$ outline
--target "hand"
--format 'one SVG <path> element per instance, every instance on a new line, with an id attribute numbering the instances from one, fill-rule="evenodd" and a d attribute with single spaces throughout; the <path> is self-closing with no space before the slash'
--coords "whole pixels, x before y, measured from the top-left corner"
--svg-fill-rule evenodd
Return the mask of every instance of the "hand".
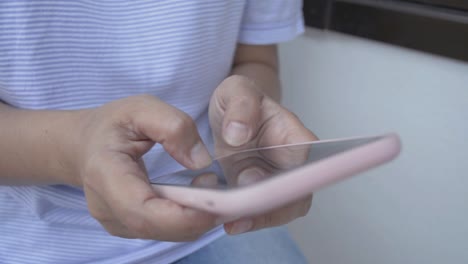
<path id="1" fill-rule="evenodd" d="M 261 92 L 253 81 L 245 77 L 239 76 L 231 76 L 222 82 L 215 91 L 210 102 L 209 115 L 215 143 L 216 156 L 225 155 L 243 149 L 302 142 L 316 140 L 315 135 L 305 127 L 295 115 Z M 226 231 L 231 234 L 236 234 L 285 224 L 299 217 L 306 215 L 311 205 L 312 194 L 300 200 L 265 214 L 245 219 L 241 219 L 224 224 Z M 266 175 L 264 169 L 246 166 L 245 170 L 227 179 L 230 184 L 244 185 L 257 181 Z M 298 165 L 293 163 L 298 162 L 285 157 L 266 157 L 281 166 Z"/>
<path id="2" fill-rule="evenodd" d="M 96 109 L 86 110 L 80 129 L 81 144 L 76 151 L 76 174 L 71 183 L 82 185 L 91 215 L 98 220 L 110 234 L 126 238 L 137 238 L 170 241 L 181 241 L 194 240 L 215 226 L 215 216 L 181 206 L 171 201 L 160 198 L 150 186 L 143 162 L 142 157 L 155 143 L 160 143 L 173 158 L 183 165 L 191 169 L 199 169 L 207 166 L 211 163 L 211 159 L 197 131 L 195 124 L 189 116 L 152 96 L 136 96 L 113 102 Z"/>

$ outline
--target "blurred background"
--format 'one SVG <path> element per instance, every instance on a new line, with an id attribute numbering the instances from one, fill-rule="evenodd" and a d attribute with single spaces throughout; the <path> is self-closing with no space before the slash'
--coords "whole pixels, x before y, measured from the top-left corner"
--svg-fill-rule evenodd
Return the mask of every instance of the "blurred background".
<path id="1" fill-rule="evenodd" d="M 280 56 L 285 105 L 293 111 L 322 139 L 376 134 L 391 131 L 399 132 L 403 143 L 403 150 L 399 158 L 391 163 L 316 193 L 310 214 L 290 224 L 289 229 L 312 264 L 334 263 L 360 264 L 383 263 L 468 263 L 468 62 L 468 44 L 464 30 L 468 30 L 467 21 L 463 19 L 463 6 L 456 10 L 451 7 L 436 5 L 418 5 L 401 1 L 305 1 L 305 9 L 317 3 L 320 8 L 310 13 L 305 12 L 309 27 L 302 37 L 280 46 Z M 380 13 L 405 10 L 406 6 L 417 13 L 402 12 L 416 20 L 403 20 L 409 23 L 403 36 L 398 33 L 400 25 L 391 21 L 399 16 L 387 16 L 384 21 Z M 365 22 L 353 19 L 353 9 L 348 7 L 344 13 L 335 14 L 340 8 L 337 2 L 379 10 L 368 14 Z M 448 36 L 449 29 L 439 26 L 445 22 L 450 29 L 457 22 L 461 29 Z M 343 14 L 351 27 L 340 28 L 340 18 Z M 422 18 L 424 29 L 412 28 Z M 450 15 L 430 17 L 437 12 Z M 431 38 L 443 40 L 430 45 Z M 449 19 L 454 13 L 456 18 L 455 22 Z M 432 25 L 435 33 L 429 33 Z M 360 12 L 358 18 L 367 14 Z M 445 33 L 437 34 L 437 29 Z"/>

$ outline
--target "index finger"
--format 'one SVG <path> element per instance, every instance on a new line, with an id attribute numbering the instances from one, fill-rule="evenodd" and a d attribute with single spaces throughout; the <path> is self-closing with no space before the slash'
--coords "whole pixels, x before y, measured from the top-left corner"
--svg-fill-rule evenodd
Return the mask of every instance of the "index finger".
<path id="1" fill-rule="evenodd" d="M 131 109 L 123 114 L 126 116 L 119 121 L 125 124 L 129 129 L 128 134 L 130 137 L 124 140 L 129 139 L 136 142 L 149 139 L 155 143 L 159 143 L 164 147 L 165 151 L 181 164 L 190 169 L 199 169 L 208 166 L 212 162 L 211 157 L 198 132 L 195 122 L 189 115 L 178 109 L 152 96 L 136 96 L 133 100 L 129 101 L 130 106 L 127 108 Z M 127 150 L 134 153 L 128 153 L 140 158 L 147 149 L 132 148 Z"/>

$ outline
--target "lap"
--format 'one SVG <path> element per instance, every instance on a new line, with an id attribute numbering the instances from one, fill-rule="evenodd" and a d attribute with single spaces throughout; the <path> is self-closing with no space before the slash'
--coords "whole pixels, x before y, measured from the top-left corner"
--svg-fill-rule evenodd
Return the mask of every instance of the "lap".
<path id="1" fill-rule="evenodd" d="M 297 246 L 288 233 L 285 227 L 271 228 L 235 236 L 225 236 L 184 258 L 174 263 L 177 264 L 196 264 L 200 263 L 207 264 L 221 263 L 228 264 L 240 263 L 247 264 L 252 263 L 259 264 L 266 263 L 270 264 L 281 263 L 296 263 L 294 264 L 308 263 Z"/>

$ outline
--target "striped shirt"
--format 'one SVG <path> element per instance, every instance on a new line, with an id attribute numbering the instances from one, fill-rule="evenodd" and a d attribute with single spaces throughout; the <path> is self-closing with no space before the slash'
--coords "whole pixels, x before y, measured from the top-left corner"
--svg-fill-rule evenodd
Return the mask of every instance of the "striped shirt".
<path id="1" fill-rule="evenodd" d="M 26 1 L 0 1 L 0 101 L 18 108 L 31 109 L 75 109 L 96 107 L 113 100 L 141 93 L 152 94 L 187 113 L 195 120 L 204 140 L 211 149 L 212 144 L 207 115 L 209 99 L 214 89 L 229 73 L 237 43 L 254 44 L 271 44 L 291 39 L 303 31 L 300 0 L 124 0 L 54 0 L 30 0 Z M 168 263 L 181 258 L 224 234 L 220 228 L 211 231 L 196 242 L 178 243 L 111 237 L 89 214 L 82 190 L 62 185 L 49 186 L 0 186 L 0 263 Z M 157 145 L 144 157 L 150 179 L 180 169 L 178 165 Z"/>

